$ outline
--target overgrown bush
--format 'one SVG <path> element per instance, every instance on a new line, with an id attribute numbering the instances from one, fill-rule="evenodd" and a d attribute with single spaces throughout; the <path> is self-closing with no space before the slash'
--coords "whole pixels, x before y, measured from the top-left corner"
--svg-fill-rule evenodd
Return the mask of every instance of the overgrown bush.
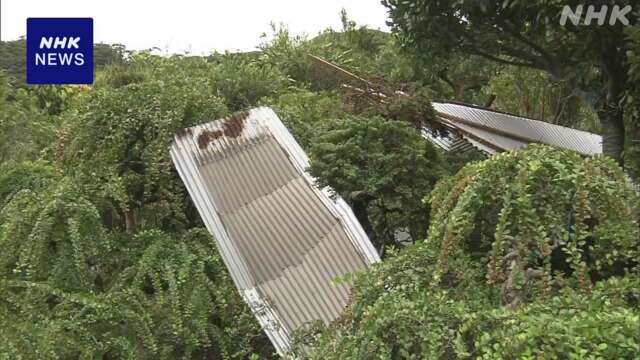
<path id="1" fill-rule="evenodd" d="M 95 188 L 96 197 L 104 200 L 102 210 L 117 224 L 127 231 L 134 232 L 140 228 L 183 228 L 188 220 L 185 215 L 186 195 L 172 165 L 168 148 L 175 132 L 182 128 L 226 115 L 227 109 L 222 100 L 210 92 L 205 83 L 199 85 L 185 84 L 183 79 L 179 77 L 173 80 L 150 80 L 146 82 L 131 84 L 117 88 L 102 89 L 94 92 L 80 109 L 80 120 L 72 116 L 62 131 L 65 135 L 60 138 L 61 157 L 68 170 L 86 179 L 86 183 Z"/>
<path id="2" fill-rule="evenodd" d="M 633 358 L 640 348 L 639 326 L 640 276 L 638 272 L 638 194 L 616 164 L 605 158 L 582 158 L 577 154 L 540 145 L 534 145 L 517 152 L 500 154 L 485 161 L 469 164 L 456 175 L 438 184 L 431 197 L 432 221 L 427 241 L 408 247 L 366 272 L 356 275 L 351 304 L 343 316 L 328 327 L 319 326 L 297 335 L 294 351 L 313 359 L 425 358 L 442 359 Z"/>
<path id="3" fill-rule="evenodd" d="M 268 96 L 274 97 L 286 90 L 288 86 L 294 85 L 283 73 L 273 66 L 267 63 L 258 61 L 244 54 L 218 54 L 213 57 L 215 65 L 211 71 L 211 85 L 218 95 L 224 100 L 231 111 L 243 110 L 257 105 L 259 100 Z"/>
<path id="4" fill-rule="evenodd" d="M 434 207 L 428 240 L 439 254 L 438 270 L 435 281 L 440 281 L 452 271 L 458 271 L 448 265 L 450 259 L 460 256 L 471 256 L 486 267 L 486 277 L 489 283 L 502 286 L 503 303 L 514 307 L 526 299 L 549 293 L 554 289 L 568 285 L 589 289 L 596 281 L 630 271 L 639 264 L 638 241 L 640 237 L 638 192 L 616 163 L 607 157 L 584 158 L 573 152 L 540 145 L 530 145 L 524 150 L 497 155 L 486 161 L 474 163 L 465 167 L 455 176 L 440 183 L 430 199 Z"/>
<path id="5" fill-rule="evenodd" d="M 440 155 L 431 144 L 423 139 L 417 131 L 406 122 L 386 119 L 379 117 L 350 116 L 343 119 L 330 122 L 320 129 L 313 141 L 310 152 L 311 162 L 310 173 L 317 178 L 321 186 L 330 186 L 351 204 L 357 217 L 376 245 L 381 248 L 394 243 L 395 232 L 400 229 L 408 231 L 414 240 L 424 239 L 426 232 L 428 206 L 422 199 L 428 195 L 437 178 L 442 175 Z"/>
<path id="6" fill-rule="evenodd" d="M 13 161 L 34 160 L 38 158 L 41 151 L 47 147 L 55 138 L 55 124 L 52 118 L 43 109 L 39 108 L 39 98 L 23 89 L 17 89 L 12 86 L 6 74 L 0 68 L 0 162 Z"/>
<path id="7" fill-rule="evenodd" d="M 198 227 L 200 221 L 171 163 L 168 148 L 175 132 L 182 128 L 218 118 L 228 113 L 226 102 L 212 85 L 211 73 L 215 65 L 205 58 L 161 57 L 142 52 L 131 54 L 127 62 L 99 71 L 95 87 L 66 87 L 57 89 L 15 90 L 0 83 L 0 126 L 3 130 L 0 146 L 0 328 L 0 358 L 51 359 L 57 358 L 146 359 L 202 358 L 233 359 L 273 357 L 274 350 L 238 293 L 225 268 L 209 235 Z"/>
<path id="8" fill-rule="evenodd" d="M 63 283 L 60 287 L 29 279 L 4 279 L 0 281 L 3 300 L 0 304 L 0 357 L 12 357 L 17 354 L 26 358 L 157 358 L 161 359 L 190 358 L 211 358 L 230 359 L 247 358 L 253 353 L 269 358 L 272 352 L 258 325 L 239 296 L 220 259 L 207 232 L 202 229 L 194 229 L 178 239 L 157 231 L 144 232 L 129 241 L 143 249 L 139 258 L 126 268 L 103 290 L 86 284 L 83 289 L 72 291 Z M 127 247 L 119 243 L 120 249 Z"/>
<path id="9" fill-rule="evenodd" d="M 32 190 L 27 187 L 15 193 L 12 198 L 0 211 L 0 246 L 3 250 L 0 259 L 0 268 L 5 276 L 32 281 L 46 281 L 54 286 L 76 290 L 93 286 L 96 275 L 96 265 L 98 254 L 108 252 L 109 244 L 105 239 L 100 216 L 96 208 L 70 179 L 63 179 L 43 189 Z"/>
<path id="10" fill-rule="evenodd" d="M 625 167 L 628 172 L 636 181 L 640 181 L 640 84 L 640 29 L 635 26 L 630 27 L 626 30 L 630 51 L 628 52 L 629 60 L 629 70 L 627 75 L 630 79 L 629 86 L 626 90 L 625 98 L 627 111 L 625 114 L 627 130 L 629 134 L 624 155 L 625 159 Z"/>
<path id="11" fill-rule="evenodd" d="M 314 92 L 303 89 L 296 89 L 296 90 L 283 94 L 274 98 L 268 98 L 264 99 L 264 105 L 271 106 L 285 125 L 292 133 L 296 140 L 306 151 L 310 150 L 313 139 L 329 119 L 335 119 L 340 117 L 345 114 L 341 103 L 338 94 L 331 92 Z"/>
<path id="12" fill-rule="evenodd" d="M 498 292 L 483 281 L 481 273 L 473 262 L 457 261 L 461 274 L 455 283 L 434 286 L 429 280 L 437 263 L 437 256 L 430 256 L 427 244 L 418 244 L 404 250 L 369 273 L 358 276 L 352 305 L 348 312 L 329 328 L 320 328 L 314 333 L 299 335 L 294 349 L 303 353 L 301 347 L 306 344 L 306 357 L 313 359 L 369 359 L 374 358 L 397 359 L 523 359 L 556 358 L 578 359 L 589 358 L 633 358 L 640 348 L 638 305 L 640 279 L 637 274 L 622 278 L 613 278 L 599 283 L 589 292 L 567 288 L 548 298 L 538 298 L 515 309 L 501 308 Z"/>

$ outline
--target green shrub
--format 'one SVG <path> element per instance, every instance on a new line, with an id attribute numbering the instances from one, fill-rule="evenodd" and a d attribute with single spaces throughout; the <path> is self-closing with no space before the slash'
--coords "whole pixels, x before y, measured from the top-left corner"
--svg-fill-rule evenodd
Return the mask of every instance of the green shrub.
<path id="1" fill-rule="evenodd" d="M 29 279 L 0 279 L 0 290 L 3 295 L 0 308 L 0 358 L 86 358 L 119 359 L 124 358 L 183 359 L 198 358 L 235 359 L 248 358 L 253 352 L 264 358 L 271 357 L 273 351 L 263 333 L 237 292 L 207 232 L 203 229 L 194 229 L 179 237 L 172 237 L 159 231 L 145 231 L 128 241 L 143 249 L 133 264 L 117 274 L 116 279 L 102 289 L 86 285 L 84 289 L 66 290 L 67 285 L 52 286 L 51 282 L 33 281 Z M 59 262 L 68 257 L 61 253 Z M 115 253 L 103 250 L 103 255 Z M 102 260 L 96 267 L 104 265 Z"/>
<path id="2" fill-rule="evenodd" d="M 318 134 L 312 142 L 310 153 L 311 162 L 310 173 L 317 178 L 321 186 L 329 186 L 344 198 L 351 203 L 356 215 L 376 245 L 383 247 L 394 242 L 394 232 L 399 229 L 406 229 L 414 240 L 424 239 L 426 232 L 428 206 L 422 200 L 429 192 L 442 171 L 439 154 L 431 144 L 423 139 L 419 133 L 406 122 L 385 119 L 381 117 L 350 116 L 343 119 L 329 122 L 318 130 Z"/>
<path id="3" fill-rule="evenodd" d="M 588 289 L 598 280 L 629 271 L 639 260 L 637 242 L 640 237 L 638 222 L 640 214 L 638 192 L 615 162 L 606 157 L 584 158 L 573 152 L 540 145 L 530 145 L 523 150 L 500 154 L 485 161 L 468 165 L 455 176 L 439 183 L 431 198 L 433 208 L 428 240 L 439 254 L 438 271 L 434 281 L 438 281 L 451 269 L 448 260 L 466 254 L 486 266 L 485 274 L 489 283 L 502 286 L 503 303 L 514 306 L 528 298 L 548 293 L 559 287 L 570 285 Z"/>
<path id="4" fill-rule="evenodd" d="M 214 57 L 215 64 L 210 73 L 211 86 L 215 89 L 217 95 L 223 98 L 231 111 L 240 111 L 257 105 L 259 100 L 268 96 L 274 97 L 286 90 L 293 82 L 276 68 L 267 63 L 261 62 L 242 54 L 219 54 Z"/>
<path id="5" fill-rule="evenodd" d="M 343 316 L 327 327 L 319 325 L 297 334 L 293 351 L 311 359 L 473 359 L 535 359 L 634 358 L 640 348 L 639 326 L 640 276 L 638 272 L 638 194 L 617 165 L 606 158 L 583 158 L 574 153 L 534 144 L 518 152 L 500 154 L 485 161 L 469 164 L 456 175 L 439 183 L 431 196 L 432 214 L 428 240 L 404 249 L 367 271 L 355 275 L 351 304 Z"/>
<path id="6" fill-rule="evenodd" d="M 500 306 L 500 291 L 484 281 L 482 268 L 469 258 L 452 260 L 459 272 L 446 281 L 434 286 L 432 279 L 437 268 L 438 257 L 425 242 L 408 247 L 367 272 L 356 276 L 352 302 L 346 313 L 329 327 L 318 326 L 310 331 L 298 333 L 293 350 L 305 358 L 316 359 L 437 359 L 570 359 L 601 358 L 632 359 L 640 348 L 639 318 L 640 278 L 637 273 L 621 278 L 615 277 L 598 283 L 589 291 L 565 288 L 551 296 L 537 298 L 514 309 Z"/>
<path id="7" fill-rule="evenodd" d="M 268 98 L 264 99 L 265 105 L 272 106 L 285 125 L 292 133 L 297 141 L 305 150 L 309 151 L 313 139 L 325 124 L 332 119 L 341 117 L 344 113 L 338 95 L 331 92 L 313 92 L 302 89 L 297 89 L 273 98 Z"/>
<path id="8" fill-rule="evenodd" d="M 176 132 L 183 128 L 226 115 L 228 111 L 222 100 L 207 90 L 206 83 L 187 85 L 178 73 L 175 78 L 131 84 L 117 88 L 105 88 L 93 92 L 84 105 L 78 110 L 82 115 L 77 118 L 70 118 L 63 131 L 70 136 L 61 137 L 59 147 L 63 149 L 61 157 L 67 171 L 83 178 L 82 182 L 94 188 L 93 192 L 103 212 L 122 228 L 132 233 L 142 228 L 182 229 L 189 220 L 185 216 L 186 193 L 173 168 L 168 148 Z"/>

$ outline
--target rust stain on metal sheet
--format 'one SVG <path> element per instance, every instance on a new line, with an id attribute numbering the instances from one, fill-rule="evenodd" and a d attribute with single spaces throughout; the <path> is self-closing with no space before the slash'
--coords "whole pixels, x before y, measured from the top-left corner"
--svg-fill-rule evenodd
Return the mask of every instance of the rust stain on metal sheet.
<path id="1" fill-rule="evenodd" d="M 242 134 L 245 124 L 245 122 L 249 114 L 246 110 L 242 112 L 235 113 L 223 120 L 222 129 L 213 131 L 205 130 L 197 137 L 197 142 L 200 149 L 204 149 L 212 142 L 223 136 L 226 136 L 232 138 L 236 138 Z"/>

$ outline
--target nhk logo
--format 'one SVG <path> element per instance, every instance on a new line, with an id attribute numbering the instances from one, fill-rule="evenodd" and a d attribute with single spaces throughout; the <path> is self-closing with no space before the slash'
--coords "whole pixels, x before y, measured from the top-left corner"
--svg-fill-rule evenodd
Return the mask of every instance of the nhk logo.
<path id="1" fill-rule="evenodd" d="M 72 64 L 72 59 L 74 65 L 80 66 L 84 64 L 84 53 L 75 53 L 43 52 L 34 54 L 36 55 L 35 61 L 36 65 L 47 65 L 56 66 L 54 65 L 68 66 Z M 41 40 L 39 48 L 42 49 L 66 49 L 73 49 L 71 48 L 79 49 L 78 42 L 80 41 L 80 37 L 71 38 L 67 39 L 66 37 L 61 38 L 55 37 L 55 43 L 53 37 L 44 38 L 44 36 Z"/>
<path id="2" fill-rule="evenodd" d="M 629 26 L 629 21 L 626 16 L 632 12 L 633 8 L 629 5 L 622 7 L 618 5 L 614 5 L 609 12 L 609 7 L 606 5 L 602 5 L 598 11 L 594 5 L 589 5 L 585 14 L 583 23 L 581 20 L 583 14 L 584 6 L 582 5 L 577 5 L 574 10 L 570 6 L 566 5 L 563 8 L 560 19 L 560 24 L 564 26 L 566 25 L 568 19 L 574 26 L 583 25 L 591 25 L 592 21 L 596 20 L 598 26 L 604 26 L 608 17 L 608 24 L 611 26 L 615 25 L 619 22 L 625 26 Z"/>
<path id="3" fill-rule="evenodd" d="M 93 82 L 93 20 L 89 18 L 28 18 L 27 23 L 27 83 L 32 84 L 89 84 Z"/>

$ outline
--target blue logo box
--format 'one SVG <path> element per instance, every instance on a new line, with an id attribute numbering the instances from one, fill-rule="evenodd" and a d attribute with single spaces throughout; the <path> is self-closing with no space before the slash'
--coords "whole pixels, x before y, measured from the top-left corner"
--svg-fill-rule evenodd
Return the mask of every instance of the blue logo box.
<path id="1" fill-rule="evenodd" d="M 27 84 L 93 84 L 94 71 L 93 64 L 93 18 L 27 18 Z"/>

